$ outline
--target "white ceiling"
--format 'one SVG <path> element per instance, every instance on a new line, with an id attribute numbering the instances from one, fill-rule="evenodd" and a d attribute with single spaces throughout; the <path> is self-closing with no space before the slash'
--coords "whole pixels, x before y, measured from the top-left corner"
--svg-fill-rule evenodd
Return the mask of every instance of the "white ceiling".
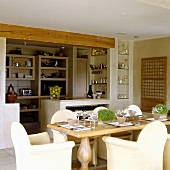
<path id="1" fill-rule="evenodd" d="M 152 5 L 136 0 L 0 0 L 0 23 L 19 25 L 64 31 L 102 36 L 114 38 L 118 38 L 126 40 L 136 40 L 152 38 L 159 37 L 170 36 L 170 9 Z"/>

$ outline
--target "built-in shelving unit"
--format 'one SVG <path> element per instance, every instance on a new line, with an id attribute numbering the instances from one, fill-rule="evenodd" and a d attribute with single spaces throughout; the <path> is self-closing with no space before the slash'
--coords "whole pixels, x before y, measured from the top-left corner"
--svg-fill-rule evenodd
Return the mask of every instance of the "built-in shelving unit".
<path id="1" fill-rule="evenodd" d="M 67 95 L 68 93 L 68 57 L 50 56 L 38 56 L 39 70 L 39 91 L 39 95 L 42 96 L 50 96 L 48 87 L 51 86 L 57 85 L 63 88 L 61 90 L 61 95 Z"/>
<path id="2" fill-rule="evenodd" d="M 58 85 L 62 87 L 61 95 L 65 96 L 68 92 L 68 57 L 53 56 L 45 55 L 39 56 L 41 55 L 24 55 L 20 54 L 6 54 L 6 88 L 11 84 L 13 85 L 16 93 L 18 94 L 17 103 L 20 103 L 20 121 L 24 126 L 29 134 L 35 133 L 40 131 L 41 121 L 40 123 L 41 102 L 41 98 L 50 98 L 49 89 L 47 86 L 52 85 Z M 34 51 L 30 47 L 26 47 L 27 49 L 25 50 L 25 46 L 20 49 L 24 51 L 30 51 L 31 54 Z M 22 90 L 31 90 L 32 94 L 21 94 Z M 7 50 L 10 52 L 14 51 L 12 46 Z M 13 47 L 16 48 L 16 46 Z"/>
<path id="3" fill-rule="evenodd" d="M 35 56 L 20 55 L 14 54 L 7 54 L 6 57 L 6 79 L 9 80 L 35 80 Z"/>
<path id="4" fill-rule="evenodd" d="M 35 56 L 26 55 L 18 54 L 6 54 L 6 80 L 7 84 L 11 83 L 15 86 L 15 90 L 18 94 L 17 103 L 20 103 L 20 122 L 24 125 L 28 125 L 25 127 L 28 133 L 35 133 L 40 131 L 39 113 L 40 111 L 40 103 L 37 89 L 35 85 L 36 84 L 35 71 L 36 71 L 35 66 Z M 21 92 L 25 90 L 31 90 L 32 94 L 23 95 Z M 33 124 L 36 125 L 34 128 L 32 126 Z M 23 85 L 27 85 L 25 86 L 23 88 Z"/>
<path id="5" fill-rule="evenodd" d="M 118 83 L 117 98 L 120 99 L 129 99 L 129 43 L 126 41 L 119 41 L 118 46 Z"/>
<path id="6" fill-rule="evenodd" d="M 97 49 L 92 49 L 91 55 L 90 66 L 90 84 L 92 85 L 92 89 L 93 93 L 100 92 L 102 92 L 102 96 L 100 97 L 107 97 L 107 51 L 105 49 L 95 50 Z"/>

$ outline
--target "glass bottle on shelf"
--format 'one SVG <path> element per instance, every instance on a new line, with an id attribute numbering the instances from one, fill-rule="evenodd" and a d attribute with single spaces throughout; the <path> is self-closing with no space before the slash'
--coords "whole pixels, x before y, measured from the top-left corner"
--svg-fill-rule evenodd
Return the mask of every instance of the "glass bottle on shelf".
<path id="1" fill-rule="evenodd" d="M 92 98 L 93 97 L 92 86 L 93 85 L 89 85 L 89 89 L 87 94 L 87 98 Z"/>

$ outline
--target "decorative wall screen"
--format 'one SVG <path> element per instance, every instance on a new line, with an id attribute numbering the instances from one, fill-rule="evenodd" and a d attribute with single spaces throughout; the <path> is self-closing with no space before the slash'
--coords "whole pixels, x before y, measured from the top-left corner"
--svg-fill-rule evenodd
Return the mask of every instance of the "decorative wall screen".
<path id="1" fill-rule="evenodd" d="M 142 59 L 141 76 L 141 107 L 142 111 L 147 111 L 151 112 L 152 107 L 159 103 L 166 104 L 166 88 L 167 70 L 167 57 L 156 57 L 152 58 L 144 58 Z"/>

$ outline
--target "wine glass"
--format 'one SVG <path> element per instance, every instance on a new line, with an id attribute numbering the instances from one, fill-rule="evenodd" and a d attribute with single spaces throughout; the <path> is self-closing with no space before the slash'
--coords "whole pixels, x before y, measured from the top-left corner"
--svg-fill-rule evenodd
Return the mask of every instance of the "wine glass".
<path id="1" fill-rule="evenodd" d="M 76 110 L 75 112 L 78 122 L 77 122 L 79 126 L 79 122 L 81 114 L 83 111 L 81 110 Z"/>
<path id="2" fill-rule="evenodd" d="M 86 118 L 88 115 L 88 113 L 84 111 L 82 114 L 84 121 L 84 127 L 86 124 Z"/>
<path id="3" fill-rule="evenodd" d="M 135 108 L 129 108 L 127 109 L 127 113 L 128 113 L 130 117 L 129 120 L 135 121 L 135 117 L 137 113 L 137 109 Z"/>
<path id="4" fill-rule="evenodd" d="M 91 118 L 94 124 L 95 125 L 92 127 L 90 128 L 95 129 L 96 128 L 95 123 L 98 118 L 98 114 L 93 112 L 91 114 Z"/>
<path id="5" fill-rule="evenodd" d="M 91 122 L 92 120 L 92 116 L 91 118 L 92 112 L 89 112 L 88 114 L 88 118 L 90 122 L 90 124 L 91 125 L 87 126 L 91 128 L 92 126 Z"/>
<path id="6" fill-rule="evenodd" d="M 124 116 L 128 113 L 126 112 L 122 109 L 118 109 L 118 111 L 117 109 L 115 113 L 116 117 L 126 117 Z"/>

